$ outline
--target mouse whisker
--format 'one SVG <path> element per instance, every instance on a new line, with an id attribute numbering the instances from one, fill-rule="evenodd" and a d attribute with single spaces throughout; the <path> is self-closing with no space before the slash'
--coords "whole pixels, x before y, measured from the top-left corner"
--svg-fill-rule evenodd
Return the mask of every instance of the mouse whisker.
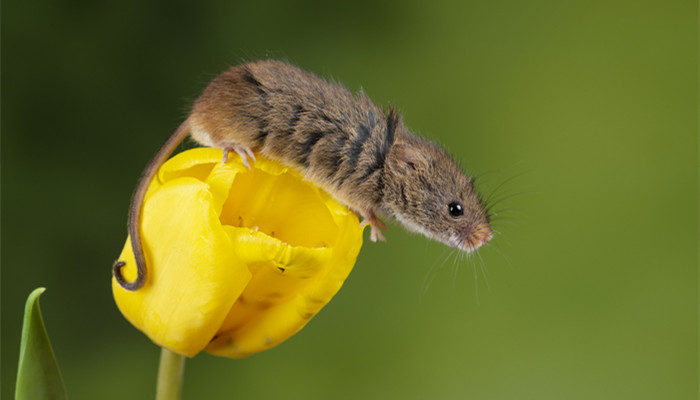
<path id="1" fill-rule="evenodd" d="M 485 285 L 486 283 L 487 290 L 491 290 L 487 274 L 486 272 L 485 263 L 480 253 L 476 251 L 476 255 L 478 258 L 479 265 L 482 273 L 484 277 Z"/>
<path id="2" fill-rule="evenodd" d="M 512 216 L 508 216 L 500 218 L 499 218 L 495 221 L 491 223 L 492 230 L 495 226 L 497 228 L 507 226 L 512 226 L 516 224 L 517 220 Z"/>
<path id="3" fill-rule="evenodd" d="M 453 269 L 452 278 L 452 291 L 453 297 L 456 290 L 456 283 L 458 274 L 459 266 L 459 259 L 462 253 L 464 252 L 460 252 L 457 256 L 453 258 L 452 269 Z M 453 252 L 452 251 L 451 255 L 455 253 Z"/>
<path id="4" fill-rule="evenodd" d="M 528 173 L 524 171 L 505 179 L 498 184 L 493 190 L 494 191 L 490 191 L 489 198 L 494 196 L 507 184 L 513 181 L 518 178 L 519 178 L 523 176 Z"/>
<path id="5" fill-rule="evenodd" d="M 446 247 L 440 256 L 432 265 L 428 270 L 424 279 L 420 293 L 420 297 L 421 301 L 428 291 L 434 280 L 444 265 L 451 256 L 456 250 L 455 248 Z M 449 252 L 446 257 L 444 255 Z M 439 261 L 442 259 L 442 262 Z"/>
<path id="6" fill-rule="evenodd" d="M 475 300 L 477 305 L 480 304 L 479 298 L 478 279 L 478 275 L 475 263 L 474 262 L 473 257 L 472 259 L 468 253 L 465 260 L 470 263 L 472 267 L 474 280 L 474 292 Z"/>
<path id="7" fill-rule="evenodd" d="M 503 175 L 507 172 L 523 163 L 521 162 L 514 163 L 515 164 L 505 168 L 500 171 L 491 181 L 488 185 L 483 191 L 483 193 L 487 193 L 489 194 L 483 197 L 486 199 L 485 203 L 488 203 L 488 199 L 493 197 L 505 184 L 525 174 L 525 172 L 522 172 L 506 179 L 500 183 L 492 191 L 492 185 L 496 182 L 498 182 Z M 486 175 L 487 174 L 480 174 L 479 178 Z"/>
<path id="8" fill-rule="evenodd" d="M 489 216 L 491 215 L 491 210 L 497 205 L 508 199 L 525 194 L 525 192 L 516 192 L 506 195 L 502 196 L 492 201 L 488 202 L 485 206 L 486 211 Z"/>
<path id="9" fill-rule="evenodd" d="M 506 215 L 514 214 L 518 216 L 526 216 L 523 212 L 516 208 L 502 208 L 495 210 L 491 211 L 490 214 L 491 217 L 495 216 L 499 216 Z"/>
<path id="10" fill-rule="evenodd" d="M 513 270 L 513 266 L 511 261 L 510 259 L 498 243 L 494 243 L 494 247 L 501 256 L 503 257 L 507 264 L 510 270 Z"/>

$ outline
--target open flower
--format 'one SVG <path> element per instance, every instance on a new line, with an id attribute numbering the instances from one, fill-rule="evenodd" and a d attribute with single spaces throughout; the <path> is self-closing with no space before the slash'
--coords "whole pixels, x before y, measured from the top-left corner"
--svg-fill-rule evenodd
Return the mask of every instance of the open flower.
<path id="1" fill-rule="evenodd" d="M 125 317 L 157 344 L 183 355 L 192 356 L 203 350 L 217 355 L 238 358 L 275 346 L 301 329 L 337 292 L 352 269 L 362 243 L 362 228 L 356 215 L 320 189 L 302 179 L 296 171 L 260 157 L 248 171 L 235 156 L 223 165 L 221 149 L 198 148 L 181 153 L 164 164 L 148 190 L 144 205 L 141 230 L 148 271 L 146 284 L 137 291 L 126 291 L 112 278 L 114 299 Z M 126 280 L 134 281 L 136 270 L 130 241 L 128 238 L 119 259 L 127 262 L 122 274 Z"/>

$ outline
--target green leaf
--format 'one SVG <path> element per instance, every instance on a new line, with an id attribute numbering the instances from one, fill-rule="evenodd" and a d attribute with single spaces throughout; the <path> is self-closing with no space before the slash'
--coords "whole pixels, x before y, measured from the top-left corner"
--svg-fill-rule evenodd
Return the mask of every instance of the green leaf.
<path id="1" fill-rule="evenodd" d="M 41 314 L 39 304 L 39 296 L 44 292 L 45 288 L 37 288 L 29 296 L 26 303 L 21 341 L 19 362 L 15 396 L 16 400 L 30 399 L 34 400 L 53 399 L 67 399 L 65 388 L 55 356 L 51 347 Z"/>

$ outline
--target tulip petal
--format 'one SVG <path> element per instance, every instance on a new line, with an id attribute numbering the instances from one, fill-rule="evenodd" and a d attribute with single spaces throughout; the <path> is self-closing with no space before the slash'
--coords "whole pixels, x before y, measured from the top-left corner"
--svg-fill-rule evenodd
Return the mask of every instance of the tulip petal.
<path id="1" fill-rule="evenodd" d="M 130 322 L 145 333 L 157 344 L 183 355 L 192 356 L 205 347 L 215 334 L 231 307 L 250 279 L 251 275 L 247 268 L 234 253 L 232 243 L 224 231 L 212 206 L 213 200 L 206 184 L 191 178 L 179 178 L 164 183 L 146 199 L 143 215 L 142 238 L 147 255 L 148 281 L 144 287 L 134 292 L 125 290 L 113 278 L 113 291 L 118 307 Z M 128 263 L 124 273 L 126 280 L 135 276 L 133 255 L 129 238 L 120 258 Z"/>
<path id="2" fill-rule="evenodd" d="M 292 336 L 306 325 L 306 323 L 324 307 L 338 291 L 351 271 L 362 244 L 361 237 L 362 230 L 355 216 L 352 214 L 347 229 L 334 248 L 318 249 L 288 248 L 284 254 L 303 253 L 309 250 L 323 250 L 323 268 L 308 268 L 308 263 L 303 261 L 309 253 L 300 256 L 298 260 L 292 256 L 284 271 L 279 270 L 280 259 L 271 260 L 269 264 L 261 266 L 249 285 L 235 304 L 216 338 L 205 350 L 216 355 L 238 358 L 271 348 Z M 279 285 L 286 291 L 279 291 L 275 289 Z M 276 275 L 278 284 L 274 285 L 275 279 L 270 279 Z M 304 271 L 294 277 L 291 273 Z M 297 287 L 290 295 L 289 288 Z M 284 275 L 287 281 L 281 281 Z"/>

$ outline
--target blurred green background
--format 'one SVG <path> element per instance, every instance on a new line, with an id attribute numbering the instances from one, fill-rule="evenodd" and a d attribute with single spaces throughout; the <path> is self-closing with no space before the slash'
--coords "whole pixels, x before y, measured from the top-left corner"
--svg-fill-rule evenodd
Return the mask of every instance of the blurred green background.
<path id="1" fill-rule="evenodd" d="M 495 241 L 470 259 L 458 259 L 436 244 L 392 226 L 385 244 L 365 243 L 353 273 L 335 299 L 299 334 L 275 349 L 239 361 L 199 355 L 186 363 L 184 399 L 697 399 L 698 392 L 698 3 L 683 1 L 412 1 L 335 3 L 306 1 L 188 2 L 10 1 L 2 2 L 2 398 L 12 397 L 24 300 L 34 287 L 47 286 L 41 306 L 71 399 L 152 399 L 159 349 L 121 317 L 110 295 L 110 268 L 124 244 L 129 196 L 145 163 L 186 114 L 189 105 L 212 77 L 230 65 L 263 57 L 281 57 L 356 90 L 362 87 L 379 105 L 397 104 L 409 128 L 443 143 L 472 173 L 483 174 L 481 190 L 504 198 Z"/>

